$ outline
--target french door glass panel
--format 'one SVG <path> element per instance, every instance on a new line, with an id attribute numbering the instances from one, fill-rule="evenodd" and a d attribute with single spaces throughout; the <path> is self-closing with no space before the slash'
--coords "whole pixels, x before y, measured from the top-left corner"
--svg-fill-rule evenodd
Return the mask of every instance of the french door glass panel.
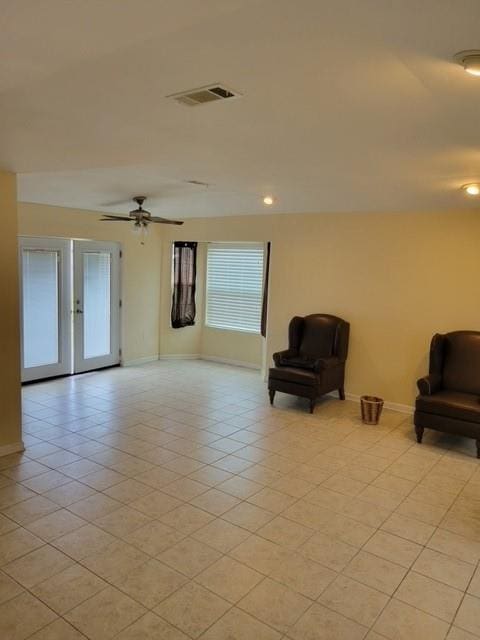
<path id="1" fill-rule="evenodd" d="M 70 319 L 71 299 L 70 276 L 70 241 L 52 238 L 20 238 L 21 305 L 22 364 L 22 380 L 26 381 L 44 377 L 67 374 L 71 372 L 71 340 Z"/>
<path id="2" fill-rule="evenodd" d="M 23 289 L 23 298 L 24 364 L 26 368 L 56 364 L 59 359 L 59 285 L 58 268 L 60 255 L 58 251 L 44 251 L 25 249 L 23 253 L 23 272 L 24 276 Z"/>
<path id="3" fill-rule="evenodd" d="M 95 368 L 117 364 L 120 360 L 119 351 L 119 245 L 115 243 L 101 243 L 86 241 L 74 241 L 75 340 L 74 348 L 76 372 L 86 371 Z"/>
<path id="4" fill-rule="evenodd" d="M 83 334 L 84 358 L 89 358 L 108 355 L 111 350 L 110 312 L 111 302 L 110 288 L 111 280 L 111 255 L 107 253 L 92 253 L 83 254 L 83 289 L 84 293 L 83 312 Z"/>

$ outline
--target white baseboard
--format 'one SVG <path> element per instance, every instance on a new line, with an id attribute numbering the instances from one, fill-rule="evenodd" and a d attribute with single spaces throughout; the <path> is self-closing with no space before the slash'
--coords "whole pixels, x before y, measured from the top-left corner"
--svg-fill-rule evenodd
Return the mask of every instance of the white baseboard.
<path id="1" fill-rule="evenodd" d="M 0 447 L 0 457 L 1 457 L 24 451 L 25 449 L 23 441 L 19 441 L 17 442 L 1 446 Z"/>
<path id="2" fill-rule="evenodd" d="M 122 366 L 126 367 L 131 366 L 136 366 L 159 360 L 160 356 L 157 354 L 155 355 L 142 357 L 137 359 L 127 360 L 123 360 L 122 362 Z"/>
<path id="3" fill-rule="evenodd" d="M 161 354 L 159 357 L 160 360 L 191 360 L 200 359 L 200 354 Z"/>
<path id="4" fill-rule="evenodd" d="M 412 406 L 404 404 L 386 401 L 385 403 L 384 401 L 384 407 L 391 410 L 410 415 L 413 415 L 415 408 Z"/>
<path id="5" fill-rule="evenodd" d="M 384 401 L 384 408 L 403 413 L 411 415 L 414 413 L 414 407 L 409 405 L 398 403 Z M 345 393 L 345 396 L 347 400 L 355 402 L 360 403 L 360 396 L 355 394 Z M 328 395 L 338 397 L 337 391 L 326 394 Z"/>
<path id="6" fill-rule="evenodd" d="M 201 355 L 200 359 L 208 361 L 217 362 L 219 363 L 248 368 L 257 370 L 261 370 L 261 365 L 257 365 L 252 363 L 236 360 L 230 359 L 214 356 L 205 355 Z"/>

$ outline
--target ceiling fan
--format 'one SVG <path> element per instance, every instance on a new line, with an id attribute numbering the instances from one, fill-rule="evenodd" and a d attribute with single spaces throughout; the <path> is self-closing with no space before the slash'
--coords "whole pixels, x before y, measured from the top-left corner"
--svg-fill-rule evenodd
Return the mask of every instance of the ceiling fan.
<path id="1" fill-rule="evenodd" d="M 146 196 L 134 196 L 133 201 L 138 205 L 136 210 L 131 210 L 128 217 L 108 214 L 104 214 L 100 221 L 123 221 L 134 222 L 134 227 L 138 230 L 146 229 L 149 223 L 171 224 L 178 225 L 182 225 L 184 221 L 172 220 L 151 215 L 151 213 L 146 210 L 142 206 L 146 199 Z"/>

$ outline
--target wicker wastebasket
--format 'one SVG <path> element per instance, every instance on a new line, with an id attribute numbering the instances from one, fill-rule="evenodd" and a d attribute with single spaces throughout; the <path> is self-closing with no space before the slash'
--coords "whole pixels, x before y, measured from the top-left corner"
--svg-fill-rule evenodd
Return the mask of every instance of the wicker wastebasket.
<path id="1" fill-rule="evenodd" d="M 382 398 L 377 397 L 373 396 L 361 396 L 361 410 L 362 422 L 365 424 L 374 425 L 378 424 L 382 410 L 384 402 Z"/>

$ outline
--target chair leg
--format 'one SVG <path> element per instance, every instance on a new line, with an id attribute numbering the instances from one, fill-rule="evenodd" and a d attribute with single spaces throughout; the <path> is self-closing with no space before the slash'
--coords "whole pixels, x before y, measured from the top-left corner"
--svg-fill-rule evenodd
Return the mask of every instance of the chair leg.
<path id="1" fill-rule="evenodd" d="M 344 387 L 342 387 L 338 389 L 338 392 L 340 400 L 345 400 L 345 394 Z"/>
<path id="2" fill-rule="evenodd" d="M 310 399 L 310 414 L 312 414 L 314 413 L 315 403 L 315 399 L 311 398 L 313 399 Z"/>
<path id="3" fill-rule="evenodd" d="M 421 443 L 422 441 L 424 431 L 424 427 L 418 426 L 416 424 L 415 429 L 416 436 L 417 442 L 417 443 Z"/>
<path id="4" fill-rule="evenodd" d="M 275 394 L 275 390 L 271 389 L 269 389 L 270 406 L 271 405 L 273 406 Z"/>

